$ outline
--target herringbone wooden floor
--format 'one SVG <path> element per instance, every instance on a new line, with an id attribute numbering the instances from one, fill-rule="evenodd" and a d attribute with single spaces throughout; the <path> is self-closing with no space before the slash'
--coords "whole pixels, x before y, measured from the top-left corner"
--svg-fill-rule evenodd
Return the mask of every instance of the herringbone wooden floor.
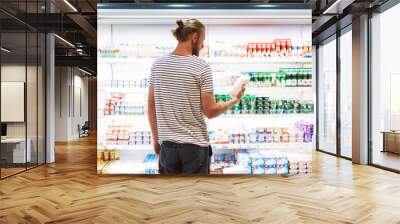
<path id="1" fill-rule="evenodd" d="M 198 177 L 183 178 L 163 177 L 111 176 L 100 176 L 96 174 L 96 143 L 94 138 L 88 138 L 81 141 L 57 145 L 57 163 L 40 167 L 10 178 L 0 181 L 0 223 L 172 223 L 321 223 L 400 223 L 400 175 L 366 166 L 353 165 L 348 161 L 320 153 L 314 154 L 314 173 L 310 176 L 277 177 L 273 176 Z"/>

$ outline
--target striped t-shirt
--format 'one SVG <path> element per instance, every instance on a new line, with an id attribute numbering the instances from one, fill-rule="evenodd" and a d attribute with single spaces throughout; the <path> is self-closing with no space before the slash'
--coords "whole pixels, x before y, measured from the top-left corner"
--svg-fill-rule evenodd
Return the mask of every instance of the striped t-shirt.
<path id="1" fill-rule="evenodd" d="M 205 61 L 195 56 L 184 56 L 169 54 L 155 61 L 152 67 L 149 83 L 153 87 L 154 91 L 155 104 L 159 142 L 168 141 L 179 143 L 188 143 L 203 146 L 209 146 L 209 141 L 205 119 L 202 108 L 200 96 L 201 92 L 208 92 L 213 93 L 213 84 L 211 68 Z"/>

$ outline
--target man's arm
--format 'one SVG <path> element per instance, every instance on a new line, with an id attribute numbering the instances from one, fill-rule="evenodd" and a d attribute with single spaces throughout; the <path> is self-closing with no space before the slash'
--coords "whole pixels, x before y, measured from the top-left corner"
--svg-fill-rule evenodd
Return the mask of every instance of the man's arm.
<path id="1" fill-rule="evenodd" d="M 242 90 L 235 96 L 230 100 L 225 102 L 221 102 L 219 103 L 215 102 L 213 93 L 211 92 L 202 92 L 201 95 L 201 101 L 204 115 L 208 118 L 210 119 L 216 117 L 225 112 L 231 107 L 238 103 L 243 95 L 245 90 L 243 86 L 242 85 Z"/>
<path id="2" fill-rule="evenodd" d="M 153 141 L 153 145 L 155 153 L 158 154 L 160 153 L 160 146 L 158 142 L 158 135 L 157 124 L 155 107 L 154 92 L 154 90 L 152 86 L 150 84 L 148 94 L 148 118 L 151 129 Z"/>

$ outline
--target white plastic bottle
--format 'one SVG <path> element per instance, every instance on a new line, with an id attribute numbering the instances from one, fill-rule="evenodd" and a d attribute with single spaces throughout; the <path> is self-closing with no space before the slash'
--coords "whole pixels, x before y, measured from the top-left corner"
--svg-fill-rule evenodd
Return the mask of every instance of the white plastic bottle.
<path id="1" fill-rule="evenodd" d="M 250 76 L 246 74 L 247 75 L 241 75 L 236 81 L 233 86 L 231 92 L 230 90 L 230 95 L 233 96 L 237 95 L 242 89 L 242 85 L 243 86 L 245 87 L 248 84 L 250 80 Z"/>

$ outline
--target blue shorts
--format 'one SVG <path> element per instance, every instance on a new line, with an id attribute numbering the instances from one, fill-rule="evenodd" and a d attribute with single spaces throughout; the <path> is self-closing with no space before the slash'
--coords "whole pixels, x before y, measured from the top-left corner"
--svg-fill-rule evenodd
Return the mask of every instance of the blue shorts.
<path id="1" fill-rule="evenodd" d="M 159 170 L 160 174 L 173 175 L 179 174 L 186 175 L 204 175 L 210 173 L 210 162 L 212 154 L 212 150 L 210 146 L 206 147 L 202 147 L 197 145 L 191 144 L 187 144 L 177 143 L 169 141 L 165 141 L 161 143 L 161 148 L 159 160 Z"/>

